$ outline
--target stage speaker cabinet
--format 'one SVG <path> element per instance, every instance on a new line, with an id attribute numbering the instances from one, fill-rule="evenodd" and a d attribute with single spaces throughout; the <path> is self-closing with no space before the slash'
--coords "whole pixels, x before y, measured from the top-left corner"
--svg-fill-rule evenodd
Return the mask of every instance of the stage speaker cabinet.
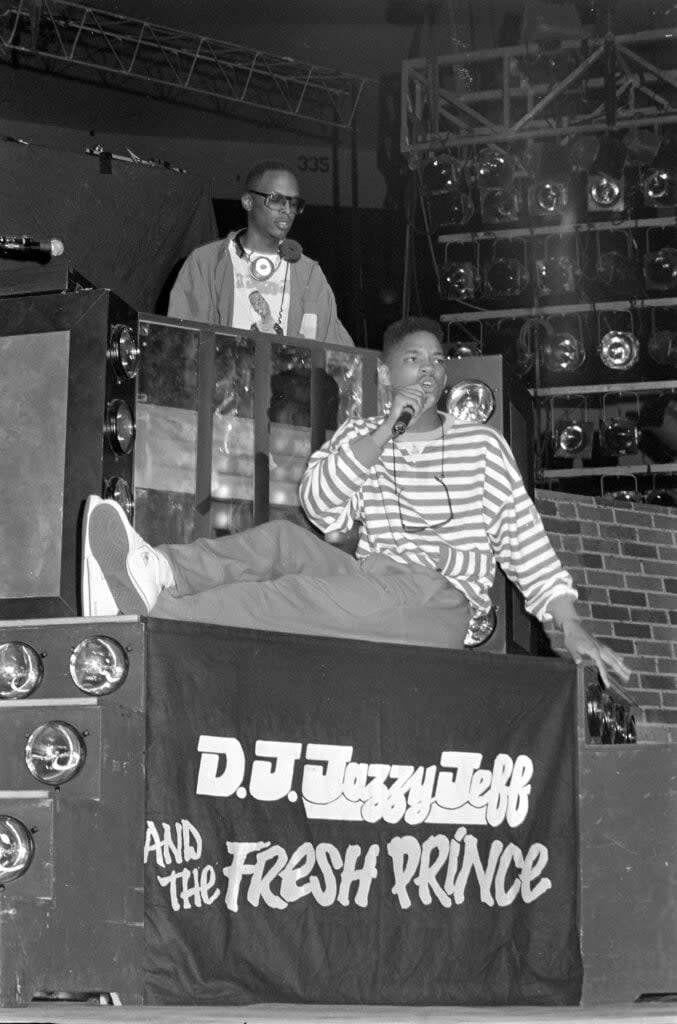
<path id="1" fill-rule="evenodd" d="M 0 624 L 0 643 L 3 658 L 2 713 L 0 717 L 0 899 L 0 1006 L 21 1006 L 38 997 L 80 998 L 85 993 L 117 993 L 123 1003 L 141 1003 L 143 994 L 144 914 L 143 848 L 145 813 L 145 686 L 146 652 L 143 621 L 121 616 L 111 620 L 67 619 Z"/>
<path id="2" fill-rule="evenodd" d="M 447 361 L 448 394 L 455 386 L 467 381 L 481 382 L 489 388 L 493 396 L 494 408 L 485 424 L 503 435 L 512 451 L 528 491 L 533 496 L 534 464 L 532 448 L 533 440 L 533 407 L 531 397 L 527 389 L 510 371 L 503 356 L 499 355 L 471 356 Z M 495 632 L 479 649 L 498 653 L 522 653 L 533 654 L 537 652 L 537 628 L 534 619 L 525 611 L 522 596 L 499 568 L 492 590 L 492 602 L 496 611 L 497 623 Z"/>
<path id="3" fill-rule="evenodd" d="M 133 515 L 133 453 L 135 434 L 136 365 L 138 361 L 137 314 L 109 290 L 95 289 L 0 298 L 0 476 L 4 483 L 0 520 L 0 619 L 72 616 L 78 614 L 79 529 L 84 502 L 89 492 L 116 498 Z"/>

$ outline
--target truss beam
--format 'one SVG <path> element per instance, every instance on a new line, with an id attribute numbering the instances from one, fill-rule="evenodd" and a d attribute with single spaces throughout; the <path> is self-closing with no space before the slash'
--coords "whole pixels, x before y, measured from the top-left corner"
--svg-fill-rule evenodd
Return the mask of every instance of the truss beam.
<path id="1" fill-rule="evenodd" d="M 232 104 L 242 104 L 293 118 L 298 118 L 350 129 L 362 94 L 370 79 L 190 33 L 181 32 L 149 22 L 113 14 L 68 0 L 16 0 L 0 12 L 0 60 L 56 74 L 76 72 L 114 86 L 144 84 L 149 94 L 176 101 L 206 102 L 218 110 L 232 113 Z"/>
<path id="2" fill-rule="evenodd" d="M 553 137 L 592 134 L 613 128 L 652 127 L 677 123 L 677 76 L 674 45 L 677 28 L 644 32 L 629 36 L 607 36 L 604 40 L 564 41 L 556 52 L 543 53 L 534 46 L 518 46 L 441 56 L 432 61 L 420 58 L 402 63 L 401 152 L 414 160 L 420 154 L 440 149 Z M 466 74 L 460 77 L 458 69 L 464 67 Z M 670 65 L 662 68 L 661 59 Z"/>

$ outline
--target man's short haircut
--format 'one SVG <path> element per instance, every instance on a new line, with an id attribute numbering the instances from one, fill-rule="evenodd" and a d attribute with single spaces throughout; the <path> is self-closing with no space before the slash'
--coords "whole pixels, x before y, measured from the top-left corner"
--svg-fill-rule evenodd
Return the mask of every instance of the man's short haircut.
<path id="1" fill-rule="evenodd" d="M 255 164 L 249 171 L 245 179 L 244 188 L 245 191 L 256 187 L 264 175 L 268 172 L 284 172 L 296 178 L 296 174 L 292 168 L 287 164 L 281 161 L 267 160 Z"/>
<path id="2" fill-rule="evenodd" d="M 435 336 L 442 345 L 444 338 L 444 332 L 439 322 L 431 318 L 425 317 L 412 317 L 403 318 L 389 325 L 384 332 L 383 341 L 383 355 L 386 359 L 405 337 L 418 332 L 426 332 Z"/>

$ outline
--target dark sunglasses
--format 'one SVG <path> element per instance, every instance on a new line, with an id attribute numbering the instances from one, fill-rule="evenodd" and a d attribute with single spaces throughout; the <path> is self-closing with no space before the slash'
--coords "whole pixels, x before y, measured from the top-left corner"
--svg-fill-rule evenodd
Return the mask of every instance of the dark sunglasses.
<path id="1" fill-rule="evenodd" d="M 247 189 L 250 193 L 264 197 L 264 205 L 270 209 L 277 212 L 284 210 L 287 204 L 290 210 L 294 215 L 300 215 L 303 211 L 305 207 L 305 200 L 298 196 L 290 196 L 277 192 L 266 193 L 252 189 Z"/>

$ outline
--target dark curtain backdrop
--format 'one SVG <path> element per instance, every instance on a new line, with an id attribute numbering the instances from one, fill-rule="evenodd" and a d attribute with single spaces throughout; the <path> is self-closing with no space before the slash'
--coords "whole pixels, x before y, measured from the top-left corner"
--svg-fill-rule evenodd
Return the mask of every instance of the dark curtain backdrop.
<path id="1" fill-rule="evenodd" d="M 108 288 L 138 310 L 165 313 L 169 287 L 183 259 L 196 246 L 218 237 L 212 203 L 201 181 L 170 170 L 4 141 L 0 146 L 0 235 L 31 235 L 39 239 L 60 238 L 65 244 L 65 255 L 73 268 L 97 287 Z"/>

